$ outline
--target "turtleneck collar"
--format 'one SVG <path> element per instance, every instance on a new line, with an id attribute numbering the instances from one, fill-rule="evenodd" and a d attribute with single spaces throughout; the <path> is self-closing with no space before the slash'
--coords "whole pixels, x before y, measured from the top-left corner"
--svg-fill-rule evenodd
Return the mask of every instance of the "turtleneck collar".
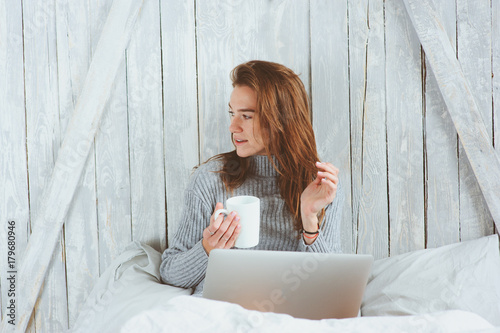
<path id="1" fill-rule="evenodd" d="M 248 157 L 249 165 L 249 171 L 254 175 L 265 177 L 275 177 L 280 175 L 274 168 L 272 163 L 266 155 L 256 155 Z M 273 156 L 272 156 L 274 163 L 278 165 L 277 159 Z"/>

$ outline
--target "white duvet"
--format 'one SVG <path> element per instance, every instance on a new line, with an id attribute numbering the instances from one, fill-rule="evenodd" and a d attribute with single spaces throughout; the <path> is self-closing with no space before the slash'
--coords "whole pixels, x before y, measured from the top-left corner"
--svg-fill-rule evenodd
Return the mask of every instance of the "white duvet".
<path id="1" fill-rule="evenodd" d="M 424 250 L 375 261 L 365 293 L 361 309 L 362 317 L 347 319 L 335 319 L 315 320 L 299 319 L 286 315 L 246 310 L 238 305 L 190 296 L 191 291 L 166 285 L 160 282 L 159 267 L 161 260 L 161 254 L 145 244 L 134 242 L 117 258 L 96 283 L 72 328 L 72 332 L 146 332 L 150 333 L 169 332 L 347 332 L 500 332 L 500 264 L 499 241 L 497 236 L 489 236 L 477 240 L 450 245 L 435 249 Z"/>
<path id="2" fill-rule="evenodd" d="M 344 319 L 331 319 L 317 320 L 297 319 L 288 315 L 262 312 L 247 310 L 238 305 L 191 296 L 181 296 L 171 299 L 166 305 L 145 311 L 128 320 L 121 329 L 121 333 L 149 332 L 153 333 L 168 332 L 249 332 L 302 332 L 409 332 L 472 332 L 477 331 L 492 332 L 496 331 L 492 325 L 481 317 L 473 313 L 459 310 L 452 310 L 422 315 L 402 316 L 363 317 Z"/>

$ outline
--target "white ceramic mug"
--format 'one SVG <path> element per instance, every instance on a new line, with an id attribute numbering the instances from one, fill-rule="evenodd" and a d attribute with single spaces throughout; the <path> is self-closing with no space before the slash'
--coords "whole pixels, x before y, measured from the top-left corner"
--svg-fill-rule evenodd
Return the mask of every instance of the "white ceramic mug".
<path id="1" fill-rule="evenodd" d="M 215 212 L 214 217 L 214 221 L 222 213 L 226 215 L 233 211 L 237 212 L 240 218 L 240 222 L 241 228 L 240 233 L 235 243 L 235 247 L 242 248 L 247 248 L 255 246 L 259 243 L 260 221 L 260 199 L 253 196 L 236 196 L 228 199 L 226 202 L 227 209 L 220 209 Z"/>

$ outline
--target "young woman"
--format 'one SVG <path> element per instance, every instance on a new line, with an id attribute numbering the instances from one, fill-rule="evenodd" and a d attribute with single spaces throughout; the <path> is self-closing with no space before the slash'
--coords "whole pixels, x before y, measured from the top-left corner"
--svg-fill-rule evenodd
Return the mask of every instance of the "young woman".
<path id="1" fill-rule="evenodd" d="M 184 215 L 170 247 L 163 252 L 160 270 L 163 282 L 180 287 L 195 289 L 195 294 L 201 293 L 210 251 L 215 248 L 233 248 L 241 227 L 237 211 L 226 217 L 222 214 L 214 221 L 214 212 L 223 207 L 223 203 L 230 197 L 238 195 L 251 195 L 260 198 L 261 218 L 259 245 L 251 249 L 268 250 L 323 252 L 340 252 L 340 226 L 344 197 L 338 178 L 338 169 L 330 163 L 319 162 L 314 135 L 310 119 L 310 109 L 307 95 L 302 82 L 294 72 L 283 65 L 262 61 L 250 61 L 236 67 L 231 74 L 233 89 L 229 103 L 230 131 L 235 150 L 215 156 L 196 169 L 185 192 L 184 205 Z"/>

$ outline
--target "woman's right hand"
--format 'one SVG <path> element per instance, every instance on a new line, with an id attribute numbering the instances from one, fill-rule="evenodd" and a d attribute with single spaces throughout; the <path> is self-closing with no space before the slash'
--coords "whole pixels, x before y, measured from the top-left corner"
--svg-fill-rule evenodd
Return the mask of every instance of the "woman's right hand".
<path id="1" fill-rule="evenodd" d="M 233 247 L 241 229 L 240 218 L 236 212 L 231 212 L 224 220 L 224 214 L 220 214 L 216 221 L 214 218 L 215 211 L 223 208 L 223 203 L 217 203 L 214 212 L 211 217 L 209 226 L 203 230 L 203 235 L 202 244 L 207 254 L 209 255 L 211 250 L 215 248 L 224 249 L 228 249 Z"/>

